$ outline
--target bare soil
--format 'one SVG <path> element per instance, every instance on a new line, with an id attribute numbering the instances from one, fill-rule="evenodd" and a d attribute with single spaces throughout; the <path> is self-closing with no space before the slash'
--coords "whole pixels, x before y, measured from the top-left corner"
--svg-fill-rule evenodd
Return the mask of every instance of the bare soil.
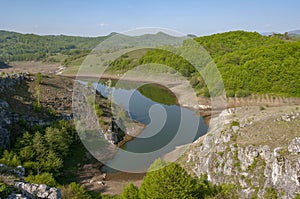
<path id="1" fill-rule="evenodd" d="M 49 63 L 33 61 L 26 61 L 22 62 L 10 62 L 8 66 L 0 69 L 0 72 L 4 72 L 8 73 L 15 72 L 24 72 L 37 73 L 39 72 L 43 74 L 55 74 L 58 72 L 60 65 L 59 63 Z"/>

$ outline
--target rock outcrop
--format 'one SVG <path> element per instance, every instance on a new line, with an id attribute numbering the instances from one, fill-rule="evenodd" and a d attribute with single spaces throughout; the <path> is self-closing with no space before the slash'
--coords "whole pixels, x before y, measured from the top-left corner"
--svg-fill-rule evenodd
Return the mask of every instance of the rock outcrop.
<path id="1" fill-rule="evenodd" d="M 18 180 L 15 181 L 8 184 L 15 186 L 14 187 L 19 190 L 20 193 L 11 193 L 8 198 L 9 199 L 34 199 L 38 198 L 45 199 L 61 199 L 61 193 L 59 189 L 53 187 L 51 188 L 48 186 L 44 184 L 38 184 L 28 183 L 24 182 L 23 178 L 25 174 L 25 170 L 23 166 L 19 166 L 15 168 L 2 164 L 0 164 L 0 174 L 2 174 L 8 176 L 13 176 L 17 177 Z"/>
<path id="2" fill-rule="evenodd" d="M 59 189 L 55 188 L 51 188 L 44 184 L 34 184 L 22 182 L 15 182 L 15 187 L 19 189 L 21 191 L 22 195 L 22 197 L 26 197 L 30 199 L 40 198 L 43 199 L 61 199 L 61 193 Z"/>
<path id="3" fill-rule="evenodd" d="M 13 74 L 3 73 L 0 78 L 0 92 L 4 91 L 5 90 L 9 90 L 14 89 L 14 86 L 19 85 L 22 81 L 26 79 L 27 75 L 26 73 L 17 73 Z"/>
<path id="4" fill-rule="evenodd" d="M 256 196 L 259 198 L 263 198 L 267 188 L 273 187 L 277 192 L 280 198 L 294 198 L 296 194 L 300 192 L 300 113 L 297 107 L 285 107 L 269 108 L 262 110 L 257 107 L 245 108 L 231 109 L 222 112 L 219 117 L 214 119 L 215 124 L 206 135 L 195 142 L 188 151 L 185 158 L 182 163 L 187 169 L 196 175 L 207 174 L 209 180 L 216 184 L 229 183 L 235 184 L 241 198 L 249 198 Z"/>

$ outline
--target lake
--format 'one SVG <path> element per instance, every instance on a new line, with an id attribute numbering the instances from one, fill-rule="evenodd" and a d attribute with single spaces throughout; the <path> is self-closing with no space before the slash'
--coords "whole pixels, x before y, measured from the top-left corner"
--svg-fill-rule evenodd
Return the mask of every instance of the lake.
<path id="1" fill-rule="evenodd" d="M 203 118 L 194 111 L 189 109 L 180 107 L 177 103 L 176 97 L 166 88 L 152 84 L 147 84 L 137 89 L 133 89 L 130 82 L 126 83 L 126 85 L 122 84 L 122 88 L 118 87 L 118 88 L 113 87 L 107 88 L 103 82 L 94 85 L 103 96 L 107 97 L 109 92 L 113 88 L 112 96 L 114 103 L 123 107 L 127 112 L 130 118 L 143 124 L 146 126 L 139 136 L 132 140 L 126 143 L 113 159 L 106 163 L 107 164 L 115 169 L 124 171 L 142 170 L 149 166 L 152 161 L 172 151 L 178 146 L 190 143 L 194 141 L 207 132 L 208 127 L 204 122 Z M 129 158 L 126 154 L 133 154 Z"/>

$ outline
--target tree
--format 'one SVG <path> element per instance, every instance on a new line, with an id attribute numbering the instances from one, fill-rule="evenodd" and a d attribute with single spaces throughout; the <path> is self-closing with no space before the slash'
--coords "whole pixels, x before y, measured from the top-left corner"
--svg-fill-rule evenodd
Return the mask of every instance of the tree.
<path id="1" fill-rule="evenodd" d="M 33 138 L 33 147 L 37 155 L 37 159 L 41 158 L 42 159 L 44 158 L 46 151 L 44 143 L 44 139 L 41 133 L 40 132 L 36 132 Z"/>
<path id="2" fill-rule="evenodd" d="M 47 127 L 45 133 L 45 140 L 50 150 L 51 150 L 62 156 L 65 156 L 68 152 L 70 143 L 72 142 L 72 139 L 65 131 L 61 131 L 57 128 Z"/>
<path id="3" fill-rule="evenodd" d="M 31 145 L 27 145 L 29 146 L 26 146 L 20 149 L 20 150 L 19 154 L 22 161 L 29 161 L 34 159 L 35 155 L 35 151 L 34 151 L 32 146 Z"/>
<path id="4" fill-rule="evenodd" d="M 172 163 L 167 166 L 159 170 L 154 171 L 147 173 L 141 186 L 139 194 L 141 199 L 167 198 L 177 199 L 195 198 L 197 194 L 197 184 L 195 180 L 182 168 L 178 164 Z"/>
<path id="5" fill-rule="evenodd" d="M 62 194 L 62 198 L 69 199 L 90 199 L 92 198 L 90 194 L 85 190 L 83 186 L 74 182 L 73 182 L 68 185 L 69 186 L 63 187 L 61 188 Z"/>
<path id="6" fill-rule="evenodd" d="M 63 167 L 63 163 L 62 159 L 57 156 L 56 153 L 50 150 L 44 158 L 45 159 L 40 160 L 40 164 L 42 165 L 42 170 L 46 172 L 52 172 L 57 174 L 62 167 Z"/>
<path id="7" fill-rule="evenodd" d="M 137 187 L 131 183 L 126 187 L 125 187 L 120 197 L 120 199 L 139 199 L 139 191 L 138 187 Z"/>
<path id="8" fill-rule="evenodd" d="M 35 75 L 37 85 L 40 85 L 42 82 L 42 74 L 40 72 Z"/>
<path id="9" fill-rule="evenodd" d="M 57 182 L 55 180 L 52 174 L 48 173 L 42 173 L 40 174 L 34 175 L 30 175 L 24 178 L 26 182 L 34 183 L 39 184 L 45 184 L 51 187 L 53 187 L 57 186 Z"/>
<path id="10" fill-rule="evenodd" d="M 0 158 L 0 163 L 5 164 L 9 166 L 15 167 L 21 165 L 21 161 L 20 160 L 16 153 L 12 152 L 14 151 L 9 151 L 5 150 L 3 154 L 1 160 Z"/>

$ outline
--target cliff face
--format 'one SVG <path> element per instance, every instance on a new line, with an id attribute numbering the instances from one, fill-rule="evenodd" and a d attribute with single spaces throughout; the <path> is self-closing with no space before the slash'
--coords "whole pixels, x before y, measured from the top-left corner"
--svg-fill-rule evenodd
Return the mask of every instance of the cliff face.
<path id="1" fill-rule="evenodd" d="M 7 148 L 9 144 L 10 140 L 10 135 L 9 128 L 14 121 L 15 121 L 18 116 L 7 110 L 9 106 L 8 102 L 4 101 L 5 100 L 0 99 L 0 147 L 3 148 Z M 22 83 L 22 81 L 26 79 L 26 74 L 20 73 L 22 74 L 15 74 L 11 75 L 7 74 L 2 74 L 2 77 L 0 77 L 0 92 L 14 90 L 14 87 Z"/>
<path id="2" fill-rule="evenodd" d="M 291 106 L 287 107 L 262 108 L 256 107 L 247 107 L 225 110 L 211 122 L 216 124 L 210 128 L 209 133 L 199 139 L 191 146 L 183 160 L 182 164 L 190 171 L 196 175 L 207 174 L 209 179 L 214 183 L 218 184 L 225 183 L 231 183 L 236 185 L 241 198 L 250 198 L 253 196 L 263 197 L 267 189 L 271 187 L 275 188 L 280 198 L 294 198 L 297 193 L 300 193 L 300 111 L 298 107 Z"/>

